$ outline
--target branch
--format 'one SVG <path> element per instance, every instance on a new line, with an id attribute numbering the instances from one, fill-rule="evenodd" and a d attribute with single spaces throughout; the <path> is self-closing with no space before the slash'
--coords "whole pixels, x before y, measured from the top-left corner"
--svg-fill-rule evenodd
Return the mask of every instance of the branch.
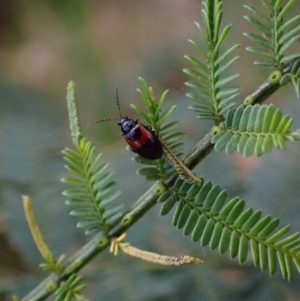
<path id="1" fill-rule="evenodd" d="M 293 67 L 296 61 L 293 61 L 288 64 L 285 67 L 282 72 L 282 73 L 279 71 L 275 71 L 271 73 L 268 79 L 264 82 L 251 94 L 245 98 L 244 103 L 245 105 L 249 104 L 253 105 L 262 103 L 278 90 L 281 86 L 280 84 L 280 80 L 283 76 L 288 74 L 291 73 Z"/>

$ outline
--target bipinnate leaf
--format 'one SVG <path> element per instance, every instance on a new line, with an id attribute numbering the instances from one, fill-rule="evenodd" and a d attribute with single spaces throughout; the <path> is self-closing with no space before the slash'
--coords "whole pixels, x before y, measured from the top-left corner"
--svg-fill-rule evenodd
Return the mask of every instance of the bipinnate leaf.
<path id="1" fill-rule="evenodd" d="M 211 249 L 219 248 L 219 252 L 222 254 L 229 250 L 231 259 L 237 257 L 240 263 L 244 263 L 247 259 L 250 247 L 254 265 L 260 267 L 262 271 L 268 269 L 271 276 L 280 270 L 284 278 L 291 280 L 294 274 L 293 262 L 300 273 L 300 242 L 299 233 L 286 236 L 289 226 L 279 228 L 280 220 L 267 215 L 263 217 L 261 211 L 254 211 L 250 208 L 245 209 L 245 201 L 237 197 L 227 201 L 227 195 L 226 191 L 221 189 L 219 185 L 203 181 L 201 187 L 195 184 L 188 183 L 181 179 L 177 179 L 172 188 L 164 192 L 160 197 L 158 202 L 162 203 L 161 216 L 170 212 L 174 206 L 176 207 L 173 217 L 173 225 L 179 229 L 183 229 L 184 235 L 190 235 L 193 242 L 199 241 L 202 246 L 209 245 Z"/>
<path id="2" fill-rule="evenodd" d="M 254 154 L 258 157 L 271 151 L 275 147 L 279 149 L 285 149 L 287 141 L 299 141 L 299 130 L 290 132 L 293 121 L 293 119 L 287 115 L 283 116 L 280 110 L 275 108 L 273 104 L 267 105 L 261 105 L 257 104 L 254 106 L 239 106 L 237 109 L 229 111 L 226 117 L 225 124 L 225 128 L 221 129 L 212 137 L 212 142 L 216 151 L 224 150 L 228 154 L 232 154 L 235 150 L 247 157 L 248 157 Z"/>

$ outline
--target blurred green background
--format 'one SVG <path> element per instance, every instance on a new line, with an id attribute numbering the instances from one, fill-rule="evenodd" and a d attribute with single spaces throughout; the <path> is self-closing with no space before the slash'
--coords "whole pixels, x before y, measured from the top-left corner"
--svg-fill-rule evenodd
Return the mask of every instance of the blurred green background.
<path id="1" fill-rule="evenodd" d="M 137 164 L 131 161 L 132 154 L 125 149 L 125 143 L 119 134 L 119 129 L 113 121 L 86 129 L 85 125 L 95 120 L 117 116 L 114 87 L 117 82 L 123 115 L 137 117 L 128 104 L 141 102 L 136 91 L 139 76 L 144 78 L 158 96 L 166 89 L 170 89 L 167 105 L 178 104 L 173 118 L 182 120 L 181 130 L 186 132 L 186 151 L 197 142 L 210 129 L 211 123 L 197 120 L 195 114 L 186 108 L 193 103 L 185 95 L 188 91 L 183 83 L 188 80 L 182 69 L 191 65 L 182 56 L 195 53 L 187 39 L 200 40 L 193 21 L 201 22 L 201 0 L 176 1 L 156 0 L 81 1 L 77 0 L 53 1 L 0 0 L 0 211 L 0 300 L 8 300 L 13 292 L 22 297 L 47 276 L 37 266 L 42 260 L 33 242 L 25 219 L 21 201 L 21 194 L 28 194 L 32 199 L 37 218 L 46 240 L 56 255 L 64 254 L 71 255 L 90 239 L 75 227 L 77 219 L 68 215 L 70 209 L 64 204 L 65 198 L 60 194 L 66 187 L 59 179 L 67 174 L 61 152 L 64 147 L 72 147 L 65 98 L 67 82 L 74 80 L 77 86 L 79 108 L 84 135 L 97 146 L 97 152 L 104 152 L 104 160 L 111 162 L 110 169 L 114 174 L 122 194 L 118 201 L 128 206 L 151 185 L 136 174 Z M 290 284 L 278 275 L 270 279 L 268 273 L 253 267 L 251 255 L 243 266 L 239 266 L 236 260 L 230 261 L 228 255 L 223 256 L 192 243 L 171 225 L 171 216 L 160 217 L 157 205 L 127 233 L 128 240 L 135 246 L 158 253 L 178 256 L 184 254 L 200 257 L 207 262 L 204 266 L 171 268 L 145 263 L 122 254 L 115 258 L 105 251 L 81 271 L 88 284 L 85 295 L 94 300 L 300 300 L 299 274 Z M 245 159 L 238 154 L 227 156 L 223 153 L 213 153 L 196 169 L 197 173 L 229 190 L 231 195 L 244 197 L 248 206 L 263 210 L 264 215 L 281 216 L 282 225 L 290 224 L 292 233 L 300 230 L 300 189 L 299 185 L 300 143 L 290 145 L 285 152 L 275 150 L 270 154 L 258 159 L 253 157 Z M 235 82 L 242 87 L 239 102 L 265 80 L 270 71 L 252 65 L 255 56 L 244 50 L 250 43 L 242 34 L 246 31 L 253 31 L 243 18 L 245 1 L 225 0 L 224 5 L 224 23 L 234 23 L 227 45 L 242 44 L 236 53 L 242 57 L 233 67 L 242 76 Z M 293 130 L 300 127 L 300 108 L 292 87 L 288 85 L 269 100 L 295 119 Z M 254 6 L 260 8 L 259 1 L 251 1 Z M 300 14 L 300 2 L 295 8 Z"/>

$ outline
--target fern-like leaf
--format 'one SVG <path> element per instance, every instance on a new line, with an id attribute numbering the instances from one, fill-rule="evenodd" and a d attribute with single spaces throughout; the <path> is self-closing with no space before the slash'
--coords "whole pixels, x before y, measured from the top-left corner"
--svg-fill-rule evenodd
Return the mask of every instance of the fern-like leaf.
<path id="1" fill-rule="evenodd" d="M 181 141 L 185 134 L 182 132 L 173 132 L 180 125 L 180 121 L 165 122 L 172 113 L 176 107 L 175 104 L 165 111 L 161 111 L 168 92 L 169 91 L 164 92 L 159 100 L 156 99 L 152 90 L 142 78 L 139 79 L 142 89 L 138 90 L 143 100 L 147 110 L 147 113 L 138 106 L 136 105 L 131 105 L 147 122 L 155 131 L 160 139 L 161 139 L 176 156 L 180 158 L 182 155 L 182 150 L 184 145 Z M 135 156 L 133 160 L 148 167 L 143 167 L 138 170 L 137 173 L 143 176 L 148 180 L 166 180 L 168 177 L 174 169 L 171 164 L 167 161 L 165 157 L 154 161 L 152 160 L 148 160 L 139 156 Z"/>
<path id="2" fill-rule="evenodd" d="M 95 233 L 101 231 L 99 230 L 106 231 L 109 229 L 109 224 L 120 215 L 121 205 L 111 206 L 111 202 L 115 200 L 119 196 L 120 192 L 118 191 L 114 191 L 115 182 L 109 180 L 111 179 L 112 173 L 104 173 L 104 170 L 107 168 L 108 164 L 98 164 L 101 157 L 100 153 L 95 159 L 93 155 L 95 149 L 93 145 L 84 138 L 78 140 L 77 147 L 77 151 L 66 149 L 63 152 L 65 160 L 68 162 L 67 169 L 74 174 L 74 177 L 64 177 L 62 181 L 74 187 L 64 191 L 63 194 L 69 198 L 66 203 L 74 208 L 70 213 L 80 218 L 82 220 L 76 225 L 86 229 L 86 234 Z"/>
<path id="3" fill-rule="evenodd" d="M 289 229 L 289 225 L 277 230 L 280 222 L 279 218 L 272 218 L 269 216 L 261 217 L 261 211 L 254 211 L 250 208 L 245 210 L 245 201 L 237 197 L 227 201 L 227 192 L 221 189 L 219 185 L 208 182 L 204 182 L 202 186 L 187 183 L 181 179 L 177 179 L 172 188 L 161 195 L 157 201 L 163 203 L 160 213 L 162 215 L 168 214 L 175 205 L 176 208 L 173 217 L 173 225 L 179 229 L 183 229 L 184 235 L 190 235 L 193 242 L 200 241 L 202 246 L 209 245 L 211 249 L 219 248 L 219 252 L 222 254 L 229 250 L 231 258 L 238 258 L 240 263 L 247 261 L 250 246 L 255 267 L 259 265 L 262 271 L 268 268 L 271 276 L 278 271 L 276 257 L 283 277 L 289 280 L 293 277 L 293 272 L 292 261 L 300 273 L 300 242 L 299 233 L 284 237 Z"/>
<path id="4" fill-rule="evenodd" d="M 72 274 L 55 292 L 55 301 L 68 300 L 72 300 L 72 299 L 76 300 L 89 301 L 86 297 L 81 294 L 84 289 L 85 289 L 86 285 L 85 283 L 82 283 L 83 277 L 75 274 Z"/>
<path id="5" fill-rule="evenodd" d="M 202 1 L 203 5 L 202 13 L 205 26 L 204 30 L 197 22 L 196 24 L 206 49 L 194 42 L 190 41 L 203 59 L 205 63 L 192 56 L 184 56 L 198 69 L 185 68 L 184 72 L 191 76 L 195 81 L 190 81 L 185 84 L 194 89 L 196 93 L 188 93 L 187 96 L 193 99 L 197 104 L 190 107 L 190 109 L 199 113 L 198 118 L 205 119 L 214 119 L 218 124 L 222 119 L 222 115 L 235 105 L 231 100 L 238 95 L 239 87 L 228 87 L 228 83 L 240 75 L 235 73 L 224 76 L 225 71 L 239 58 L 238 56 L 228 59 L 228 57 L 239 45 L 232 46 L 223 53 L 221 53 L 220 49 L 232 26 L 228 25 L 220 32 L 220 26 L 222 18 L 222 1 L 218 0 L 213 1 L 212 0 Z"/>
<path id="6" fill-rule="evenodd" d="M 299 131 L 289 132 L 293 122 L 293 119 L 286 115 L 282 117 L 281 111 L 272 105 L 262 105 L 264 106 L 258 105 L 252 106 L 241 106 L 234 110 L 229 111 L 226 117 L 225 128 L 220 130 L 213 137 L 211 142 L 215 144 L 214 149 L 218 151 L 225 149 L 227 154 L 232 154 L 235 150 L 247 157 L 251 156 L 253 153 L 258 157 L 271 151 L 274 146 L 280 149 L 286 149 L 286 141 L 294 141 L 299 140 Z"/>
<path id="7" fill-rule="evenodd" d="M 280 68 L 280 65 L 300 56 L 300 52 L 289 54 L 288 53 L 289 48 L 300 38 L 300 14 L 286 21 L 284 21 L 285 14 L 290 10 L 297 1 L 298 0 L 281 1 L 283 0 L 271 0 L 270 5 L 266 5 L 264 1 L 260 1 L 266 10 L 264 14 L 252 6 L 248 5 L 243 6 L 253 14 L 253 16 L 245 16 L 245 19 L 258 30 L 262 34 L 248 33 L 243 34 L 250 39 L 260 47 L 247 47 L 246 49 L 249 51 L 264 57 L 264 59 L 253 62 L 258 65 L 271 66 Z"/>

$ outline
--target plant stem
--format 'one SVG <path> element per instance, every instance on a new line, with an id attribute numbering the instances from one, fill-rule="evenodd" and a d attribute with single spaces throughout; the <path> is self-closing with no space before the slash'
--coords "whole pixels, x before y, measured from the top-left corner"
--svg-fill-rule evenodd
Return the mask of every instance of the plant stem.
<path id="1" fill-rule="evenodd" d="M 274 84 L 269 81 L 269 79 L 264 82 L 251 94 L 248 96 L 252 96 L 254 100 L 252 104 L 253 105 L 262 103 L 278 90 L 281 86 L 279 83 Z M 282 75 L 284 75 L 290 73 L 294 65 L 295 61 L 293 61 L 288 64 L 285 67 L 282 71 Z"/>

